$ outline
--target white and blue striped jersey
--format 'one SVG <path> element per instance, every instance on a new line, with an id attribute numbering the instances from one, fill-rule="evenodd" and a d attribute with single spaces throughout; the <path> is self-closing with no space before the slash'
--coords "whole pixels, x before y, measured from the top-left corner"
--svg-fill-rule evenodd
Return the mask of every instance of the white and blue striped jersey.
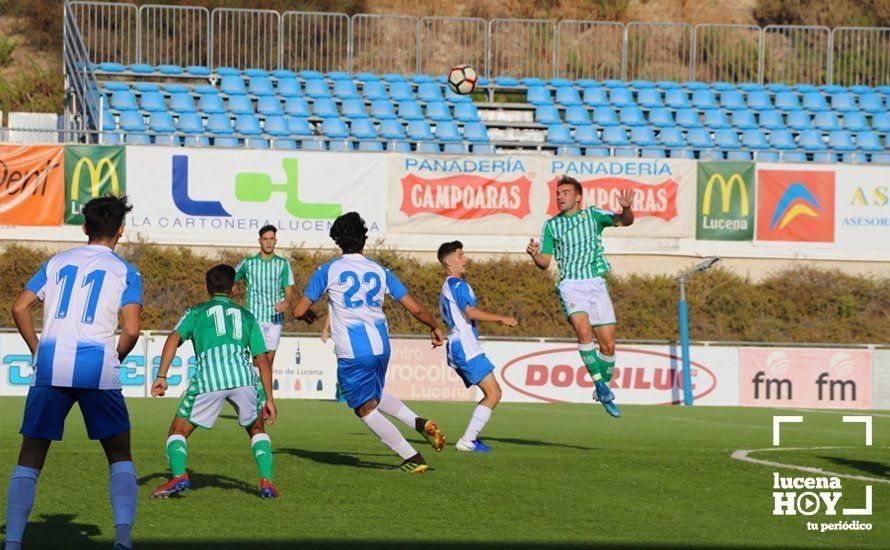
<path id="1" fill-rule="evenodd" d="M 470 306 L 476 306 L 476 297 L 470 285 L 459 277 L 449 276 L 443 284 L 439 302 L 439 307 L 445 322 L 450 328 L 448 338 L 449 350 L 459 344 L 462 350 L 464 359 L 469 360 L 483 353 L 478 337 L 476 323 L 467 316 L 466 309 Z"/>
<path id="2" fill-rule="evenodd" d="M 118 326 L 118 313 L 123 306 L 133 303 L 142 304 L 142 278 L 136 268 L 116 255 L 110 248 L 99 245 L 86 245 L 57 254 L 44 263 L 24 288 L 35 293 L 44 303 L 44 322 L 38 348 L 32 385 L 103 389 L 120 389 L 119 361 L 116 349 L 115 332 Z"/>
<path id="3" fill-rule="evenodd" d="M 390 350 L 387 322 L 382 307 L 384 298 L 387 293 L 397 301 L 407 295 L 407 290 L 391 271 L 360 254 L 347 254 L 321 265 L 315 272 L 305 290 L 304 295 L 314 302 L 319 300 L 324 293 L 328 294 L 332 336 L 338 358 L 352 358 L 388 354 Z"/>

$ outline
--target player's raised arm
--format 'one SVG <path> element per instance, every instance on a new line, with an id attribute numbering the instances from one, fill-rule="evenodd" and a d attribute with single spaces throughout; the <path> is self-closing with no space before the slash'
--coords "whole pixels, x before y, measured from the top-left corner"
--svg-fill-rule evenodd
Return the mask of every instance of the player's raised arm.
<path id="1" fill-rule="evenodd" d="M 552 238 L 549 232 L 549 226 L 545 225 L 544 232 L 543 231 L 541 242 L 537 242 L 532 238 L 529 242 L 526 251 L 532 258 L 536 266 L 541 270 L 545 270 L 549 267 L 551 260 L 553 248 Z"/>
<path id="2" fill-rule="evenodd" d="M 168 389 L 167 376 L 170 367 L 175 357 L 177 349 L 182 342 L 182 336 L 175 330 L 168 335 L 163 348 L 159 369 L 151 388 L 151 396 L 158 397 L 164 396 L 167 389 Z"/>
<path id="3" fill-rule="evenodd" d="M 619 203 L 622 207 L 622 212 L 613 216 L 616 226 L 624 226 L 624 227 L 632 225 L 634 221 L 634 215 L 632 209 L 632 205 L 636 192 L 634 189 L 629 189 L 621 192 L 619 196 Z"/>
<path id="4" fill-rule="evenodd" d="M 410 295 L 406 293 L 397 301 L 419 321 L 430 328 L 430 336 L 433 347 L 438 347 L 444 344 L 444 340 L 439 325 L 435 318 L 429 310 Z"/>
<path id="5" fill-rule="evenodd" d="M 317 313 L 310 308 L 314 302 L 304 294 L 297 303 L 293 310 L 293 315 L 296 319 L 301 320 L 309 324 L 314 323 L 318 317 Z"/>
<path id="6" fill-rule="evenodd" d="M 475 306 L 467 306 L 465 310 L 466 313 L 469 318 L 475 321 L 490 322 L 499 322 L 510 327 L 514 327 L 518 325 L 518 320 L 513 317 L 487 312 Z"/>
<path id="7" fill-rule="evenodd" d="M 28 346 L 32 356 L 36 353 L 39 342 L 31 314 L 32 309 L 40 302 L 39 296 L 31 290 L 27 289 L 21 292 L 12 305 L 12 314 L 16 327 Z"/>

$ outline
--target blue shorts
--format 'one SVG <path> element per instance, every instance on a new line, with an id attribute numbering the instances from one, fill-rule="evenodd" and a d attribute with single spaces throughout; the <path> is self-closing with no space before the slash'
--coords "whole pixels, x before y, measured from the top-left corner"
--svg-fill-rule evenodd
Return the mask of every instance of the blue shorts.
<path id="1" fill-rule="evenodd" d="M 129 416 L 121 390 L 107 390 L 46 386 L 31 386 L 26 399 L 23 423 L 20 432 L 23 436 L 41 439 L 58 440 L 62 439 L 66 417 L 75 402 L 79 404 L 84 420 L 89 438 L 93 440 L 107 438 L 130 430 Z"/>
<path id="2" fill-rule="evenodd" d="M 389 352 L 381 355 L 368 356 L 353 358 L 338 358 L 337 376 L 341 392 L 350 408 L 356 409 L 370 400 L 375 400 L 379 401 L 382 396 L 386 372 L 390 355 Z"/>
<path id="3" fill-rule="evenodd" d="M 459 342 L 454 342 L 447 345 L 447 354 L 448 364 L 455 369 L 467 388 L 475 385 L 482 381 L 486 376 L 494 370 L 494 366 L 484 353 L 482 353 L 468 360 L 465 358 L 463 349 Z"/>

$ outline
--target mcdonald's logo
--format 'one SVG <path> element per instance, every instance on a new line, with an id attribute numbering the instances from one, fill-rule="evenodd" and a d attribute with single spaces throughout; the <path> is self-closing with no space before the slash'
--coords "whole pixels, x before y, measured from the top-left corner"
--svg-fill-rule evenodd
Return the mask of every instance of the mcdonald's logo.
<path id="1" fill-rule="evenodd" d="M 741 205 L 741 216 L 749 216 L 750 208 L 748 197 L 748 189 L 744 179 L 739 173 L 733 173 L 727 180 L 722 173 L 714 173 L 709 179 L 706 185 L 702 203 L 702 214 L 706 216 L 710 215 L 712 194 L 713 189 L 715 182 L 719 184 L 721 195 L 721 213 L 728 214 L 730 210 L 732 193 L 737 183 L 740 191 Z"/>
<path id="2" fill-rule="evenodd" d="M 102 174 L 103 168 L 107 168 L 111 192 L 115 195 L 120 195 L 120 185 L 116 167 L 109 157 L 104 157 L 94 164 L 93 160 L 87 157 L 83 157 L 76 163 L 70 183 L 70 200 L 79 201 L 79 189 L 82 169 L 86 166 L 90 179 L 90 193 L 93 198 L 100 196 L 101 189 L 101 185 L 103 181 Z"/>

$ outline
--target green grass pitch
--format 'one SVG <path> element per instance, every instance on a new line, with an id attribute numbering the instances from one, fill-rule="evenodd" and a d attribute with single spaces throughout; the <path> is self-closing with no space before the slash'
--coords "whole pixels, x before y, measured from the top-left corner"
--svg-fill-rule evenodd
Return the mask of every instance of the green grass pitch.
<path id="1" fill-rule="evenodd" d="M 606 547 L 811 547 L 888 548 L 890 531 L 890 413 L 874 413 L 874 446 L 864 447 L 863 424 L 842 424 L 840 411 L 811 412 L 740 408 L 624 406 L 622 419 L 610 419 L 597 405 L 501 404 L 482 436 L 495 450 L 490 455 L 456 452 L 452 446 L 437 454 L 412 432 L 408 437 L 432 464 L 428 474 L 411 476 L 393 469 L 399 462 L 341 402 L 279 401 L 280 422 L 271 428 L 280 501 L 263 501 L 256 495 L 257 475 L 246 435 L 235 423 L 231 409 L 225 409 L 214 431 L 196 431 L 189 443 L 193 490 L 180 500 L 151 501 L 148 494 L 168 476 L 163 447 L 176 400 L 132 399 L 128 401 L 133 424 L 133 449 L 141 490 L 134 536 L 135 548 L 290 548 L 297 544 L 343 548 L 481 545 L 513 548 L 600 545 Z M 64 441 L 53 445 L 39 483 L 36 502 L 25 538 L 25 548 L 110 548 L 113 532 L 107 489 L 107 467 L 99 444 L 88 440 L 77 408 L 70 414 Z M 806 473 L 732 460 L 733 450 L 769 448 L 772 444 L 772 415 L 803 414 L 805 423 L 784 426 L 781 445 L 805 450 L 753 454 L 757 458 L 886 480 L 873 484 L 873 515 L 869 517 L 773 517 L 773 471 L 789 477 Z M 0 399 L 0 483 L 4 502 L 7 481 L 17 457 L 23 397 Z M 438 419 L 451 444 L 458 439 L 472 410 L 472 403 L 410 403 L 417 413 Z M 818 533 L 806 529 L 806 521 L 858 520 L 871 522 L 874 530 Z M 861 507 L 866 482 L 843 478 L 843 505 Z"/>

